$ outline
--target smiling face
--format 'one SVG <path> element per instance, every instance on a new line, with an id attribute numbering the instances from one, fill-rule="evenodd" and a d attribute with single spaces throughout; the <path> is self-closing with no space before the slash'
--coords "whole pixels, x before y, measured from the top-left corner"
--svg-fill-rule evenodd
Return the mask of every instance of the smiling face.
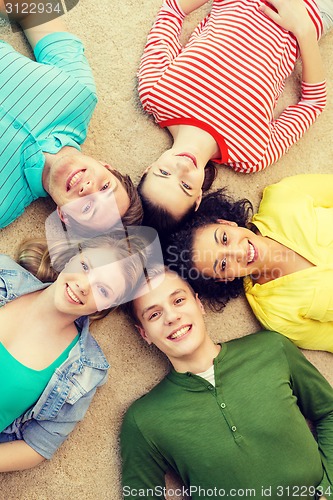
<path id="1" fill-rule="evenodd" d="M 127 193 L 123 185 L 112 172 L 111 167 L 83 154 L 76 152 L 75 154 L 65 155 L 55 162 L 50 170 L 48 186 L 48 192 L 58 206 L 61 218 L 66 222 L 66 213 L 79 223 L 85 226 L 103 230 L 108 229 L 116 223 L 120 216 L 123 216 L 129 207 L 130 201 Z"/>
<path id="2" fill-rule="evenodd" d="M 120 262 L 115 260 L 115 254 L 114 250 L 107 248 L 87 248 L 70 260 L 58 277 L 55 283 L 55 303 L 58 310 L 64 313 L 78 317 L 91 314 L 97 311 L 101 311 L 117 304 L 117 299 L 123 296 L 126 288 L 126 284 L 123 270 Z"/>
<path id="3" fill-rule="evenodd" d="M 257 276 L 261 274 L 267 254 L 267 250 L 265 240 L 261 235 L 257 235 L 247 228 L 239 227 L 233 222 L 222 220 L 215 224 L 210 224 L 196 230 L 193 240 L 192 255 L 194 265 L 203 276 L 214 278 L 220 281 L 231 281 L 236 278 L 244 277 L 248 275 Z"/>
<path id="4" fill-rule="evenodd" d="M 152 202 L 164 208 L 173 215 L 176 219 L 180 219 L 194 206 L 198 207 L 201 201 L 202 195 L 202 187 L 205 174 L 203 168 L 198 168 L 197 162 L 195 157 L 189 153 L 184 152 L 176 154 L 171 150 L 167 150 L 146 170 L 147 174 L 142 187 L 142 194 Z"/>
<path id="5" fill-rule="evenodd" d="M 186 371 L 191 360 L 197 353 L 209 341 L 203 318 L 203 306 L 184 280 L 174 273 L 166 272 L 163 282 L 154 288 L 154 279 L 152 283 L 154 289 L 134 300 L 134 309 L 136 316 L 141 324 L 137 326 L 141 335 L 149 344 L 154 343 L 169 359 L 177 371 Z"/>

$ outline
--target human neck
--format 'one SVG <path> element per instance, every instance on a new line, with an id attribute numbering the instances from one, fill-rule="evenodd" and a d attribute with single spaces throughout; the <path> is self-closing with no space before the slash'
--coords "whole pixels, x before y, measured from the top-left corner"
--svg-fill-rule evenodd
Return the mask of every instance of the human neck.
<path id="1" fill-rule="evenodd" d="M 306 269 L 315 265 L 296 252 L 284 245 L 268 237 L 264 237 L 267 245 L 267 257 L 263 262 L 261 269 L 257 277 L 253 277 L 253 281 L 260 284 L 264 284 L 268 282 L 289 274 Z"/>
<path id="2" fill-rule="evenodd" d="M 213 364 L 214 360 L 220 352 L 221 346 L 213 343 L 211 339 L 207 336 L 207 337 L 203 343 L 194 351 L 187 355 L 183 356 L 180 358 L 168 358 L 172 364 L 175 371 L 182 373 L 189 372 L 196 374 L 201 373 L 209 369 Z"/>
<path id="3" fill-rule="evenodd" d="M 42 316 L 43 327 L 46 331 L 50 328 L 57 331 L 63 331 L 72 326 L 77 316 L 62 313 L 55 307 L 54 300 L 54 287 L 52 283 L 49 287 L 37 292 L 31 297 L 32 301 L 29 305 L 27 313 L 27 321 L 31 324 L 35 324 L 41 321 Z"/>
<path id="4" fill-rule="evenodd" d="M 49 186 L 50 174 L 51 170 L 55 167 L 59 160 L 66 156 L 70 156 L 82 153 L 75 148 L 70 146 L 66 146 L 54 154 L 43 152 L 45 159 L 45 161 L 42 176 L 42 181 L 43 187 L 50 195 Z"/>
<path id="5" fill-rule="evenodd" d="M 196 157 L 198 168 L 204 168 L 209 160 L 220 157 L 220 152 L 218 144 L 212 136 L 207 132 L 197 127 L 186 125 L 179 125 L 175 126 L 172 126 L 168 129 L 175 140 L 171 149 L 177 154 L 184 152 L 192 153 Z"/>

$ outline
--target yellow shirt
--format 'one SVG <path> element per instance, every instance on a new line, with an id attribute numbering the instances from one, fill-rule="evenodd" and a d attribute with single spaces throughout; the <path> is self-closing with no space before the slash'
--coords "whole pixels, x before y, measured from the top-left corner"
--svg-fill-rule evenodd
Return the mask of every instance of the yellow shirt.
<path id="1" fill-rule="evenodd" d="M 300 347 L 307 349 L 325 350 L 333 353 L 333 175 L 319 175 L 299 175 L 286 178 L 278 183 L 265 188 L 259 211 L 253 218 L 253 223 L 258 229 L 261 235 L 268 237 L 284 245 L 311 262 L 314 266 L 276 279 L 264 284 L 253 284 L 250 277 L 245 278 L 244 283 L 246 296 L 255 315 L 265 328 L 278 331 L 288 337 Z"/>

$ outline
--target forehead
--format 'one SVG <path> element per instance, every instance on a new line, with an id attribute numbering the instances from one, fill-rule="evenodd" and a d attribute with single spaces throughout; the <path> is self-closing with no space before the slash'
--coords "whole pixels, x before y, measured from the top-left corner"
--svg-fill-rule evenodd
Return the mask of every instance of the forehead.
<path id="1" fill-rule="evenodd" d="M 142 187 L 142 191 L 143 195 L 151 200 L 151 202 L 166 209 L 175 217 L 181 217 L 195 202 L 192 196 L 188 196 L 180 186 L 180 182 L 177 176 L 173 175 L 161 177 L 154 175 L 151 168 L 148 172 Z"/>
<path id="2" fill-rule="evenodd" d="M 97 247 L 95 248 L 84 248 L 73 257 L 69 262 L 67 268 L 72 268 L 75 266 L 77 267 L 83 261 L 87 261 L 90 269 L 111 268 L 116 264 L 118 264 L 115 250 L 113 248 L 103 247 Z"/>
<path id="3" fill-rule="evenodd" d="M 183 290 L 187 293 L 191 293 L 191 292 L 186 282 L 177 275 L 168 271 L 164 276 L 163 282 L 155 287 L 154 282 L 158 277 L 151 280 L 151 285 L 152 289 L 149 290 L 149 285 L 145 285 L 141 295 L 134 300 L 134 307 L 138 315 L 146 308 L 155 305 L 161 305 L 170 299 L 175 292 L 179 290 Z"/>

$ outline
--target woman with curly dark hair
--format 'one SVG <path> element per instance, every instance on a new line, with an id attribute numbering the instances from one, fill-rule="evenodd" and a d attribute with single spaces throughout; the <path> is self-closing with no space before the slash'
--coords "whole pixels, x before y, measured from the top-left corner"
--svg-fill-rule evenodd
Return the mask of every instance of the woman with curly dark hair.
<path id="1" fill-rule="evenodd" d="M 233 221 L 239 226 L 246 226 L 253 212 L 251 202 L 246 199 L 235 201 L 227 195 L 225 189 L 221 189 L 207 195 L 203 198 L 202 203 L 196 215 L 187 222 L 181 230 L 171 235 L 170 240 L 170 244 L 166 246 L 165 256 L 169 269 L 175 270 L 192 285 L 194 289 L 198 292 L 200 297 L 208 299 L 211 306 L 216 310 L 221 310 L 230 298 L 236 298 L 243 290 L 243 282 L 242 278 L 238 278 L 227 284 L 222 281 L 218 281 L 200 272 L 196 265 L 197 259 L 194 244 L 198 232 L 203 228 L 208 227 L 213 223 L 222 219 Z"/>
<path id="2" fill-rule="evenodd" d="M 333 175 L 300 175 L 287 178 L 265 189 L 258 212 L 248 223 L 253 208 L 248 200 L 239 200 L 235 202 L 222 190 L 212 193 L 204 198 L 196 216 L 179 232 L 173 235 L 166 252 L 166 259 L 171 269 L 177 270 L 182 276 L 187 278 L 195 290 L 213 306 L 220 310 L 229 299 L 239 295 L 244 284 L 246 297 L 254 313 L 264 327 L 284 334 L 302 348 L 333 351 L 333 217 Z"/>

